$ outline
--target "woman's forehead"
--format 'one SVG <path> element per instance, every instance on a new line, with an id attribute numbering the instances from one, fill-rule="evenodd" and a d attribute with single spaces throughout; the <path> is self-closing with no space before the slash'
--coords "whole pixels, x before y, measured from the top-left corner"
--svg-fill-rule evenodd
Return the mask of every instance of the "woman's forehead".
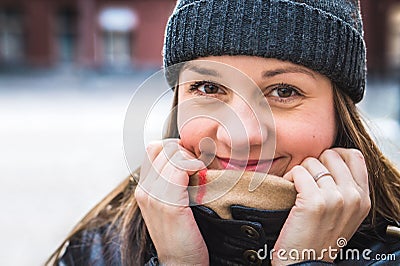
<path id="1" fill-rule="evenodd" d="M 181 80 L 186 76 L 190 76 L 203 77 L 232 79 L 241 76 L 259 79 L 265 79 L 272 78 L 279 75 L 286 74 L 300 74 L 308 76 L 308 77 L 317 80 L 324 76 L 304 66 L 281 60 L 270 58 L 264 58 L 253 56 L 214 56 L 212 57 L 207 57 L 194 60 L 185 63 L 181 70 Z"/>

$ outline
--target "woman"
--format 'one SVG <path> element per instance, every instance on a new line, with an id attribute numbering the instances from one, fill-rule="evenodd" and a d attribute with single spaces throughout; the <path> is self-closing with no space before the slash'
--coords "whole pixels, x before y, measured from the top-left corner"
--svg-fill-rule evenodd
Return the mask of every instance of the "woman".
<path id="1" fill-rule="evenodd" d="M 365 82 L 365 47 L 362 35 L 362 25 L 358 0 L 229 1 L 181 0 L 177 4 L 167 26 L 164 50 L 164 63 L 169 81 L 175 89 L 174 112 L 167 137 L 173 139 L 163 143 L 153 143 L 147 149 L 148 156 L 140 169 L 113 191 L 84 218 L 54 255 L 52 263 L 64 265 L 119 265 L 165 264 L 170 265 L 214 264 L 219 265 L 286 265 L 290 264 L 313 265 L 336 263 L 340 265 L 399 264 L 400 238 L 395 233 L 400 217 L 400 173 L 381 153 L 364 128 L 355 106 L 363 97 Z M 190 206 L 188 188 L 191 175 L 204 168 L 267 172 L 293 183 L 297 193 L 294 205 L 290 210 L 272 211 L 253 208 L 249 206 L 231 206 L 232 219 L 222 219 L 211 209 L 204 206 Z M 395 254 L 392 260 L 377 260 L 379 254 Z M 200 143 L 208 139 L 212 144 L 202 150 Z M 269 256 L 260 256 L 264 245 L 268 246 Z M 211 117 L 195 116 L 207 112 Z M 348 241 L 345 248 L 338 240 Z M 217 120 L 226 117 L 225 124 Z M 312 256 L 298 256 L 310 252 Z M 350 256 L 358 251 L 359 257 Z"/>

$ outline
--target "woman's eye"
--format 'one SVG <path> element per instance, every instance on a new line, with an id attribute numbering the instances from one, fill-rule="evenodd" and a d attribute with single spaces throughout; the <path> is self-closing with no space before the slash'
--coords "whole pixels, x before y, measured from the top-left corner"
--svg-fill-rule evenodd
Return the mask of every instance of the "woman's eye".
<path id="1" fill-rule="evenodd" d="M 294 96 L 299 95 L 298 91 L 293 88 L 292 88 L 289 86 L 280 86 L 278 87 L 273 89 L 270 93 L 271 96 L 282 98 L 289 98 Z"/>
<path id="2" fill-rule="evenodd" d="M 213 83 L 207 82 L 196 82 L 190 86 L 190 91 L 197 92 L 204 95 L 221 94 L 225 94 L 225 91 L 218 85 Z"/>
<path id="3" fill-rule="evenodd" d="M 267 88 L 267 92 L 265 96 L 269 100 L 274 102 L 278 104 L 292 104 L 298 102 L 305 95 L 300 92 L 300 90 L 290 85 L 286 84 L 279 84 L 272 86 L 268 89 Z"/>

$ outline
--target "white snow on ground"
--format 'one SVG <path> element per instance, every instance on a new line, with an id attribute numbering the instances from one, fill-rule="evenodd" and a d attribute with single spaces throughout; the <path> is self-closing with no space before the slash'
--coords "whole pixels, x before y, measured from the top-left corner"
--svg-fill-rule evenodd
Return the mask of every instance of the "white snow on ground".
<path id="1" fill-rule="evenodd" d="M 146 76 L 94 76 L 90 77 L 54 74 L 40 76 L 0 76 L 0 198 L 3 210 L 1 217 L 0 265 L 41 265 L 77 222 L 88 210 L 129 174 L 123 152 L 122 135 L 125 112 L 133 92 Z M 387 98 L 377 113 L 374 107 L 379 93 L 372 92 L 362 109 L 366 111 L 370 110 L 378 129 L 393 142 L 399 143 L 399 126 L 395 119 L 397 104 L 400 98 L 396 86 L 389 87 L 385 92 Z M 162 124 L 163 115 L 161 111 L 159 116 L 154 118 L 157 122 L 150 125 Z M 399 149 L 389 145 L 393 154 L 398 157 Z M 163 103 L 165 111 L 169 109 L 169 103 Z M 140 164 L 141 158 L 139 153 L 136 161 Z M 138 140 L 138 147 L 143 144 L 142 140 Z M 386 146 L 388 142 L 382 141 Z"/>

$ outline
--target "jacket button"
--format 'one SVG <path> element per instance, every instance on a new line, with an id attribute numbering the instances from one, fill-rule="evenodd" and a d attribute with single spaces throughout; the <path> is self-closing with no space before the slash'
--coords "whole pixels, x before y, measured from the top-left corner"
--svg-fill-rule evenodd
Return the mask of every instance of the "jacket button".
<path id="1" fill-rule="evenodd" d="M 247 250 L 243 252 L 243 257 L 249 264 L 250 265 L 261 265 L 261 260 L 258 256 L 257 252 L 254 250 Z"/>
<path id="2" fill-rule="evenodd" d="M 258 240 L 260 236 L 258 232 L 253 227 L 246 225 L 242 225 L 240 229 L 241 229 L 241 230 L 248 238 Z"/>

